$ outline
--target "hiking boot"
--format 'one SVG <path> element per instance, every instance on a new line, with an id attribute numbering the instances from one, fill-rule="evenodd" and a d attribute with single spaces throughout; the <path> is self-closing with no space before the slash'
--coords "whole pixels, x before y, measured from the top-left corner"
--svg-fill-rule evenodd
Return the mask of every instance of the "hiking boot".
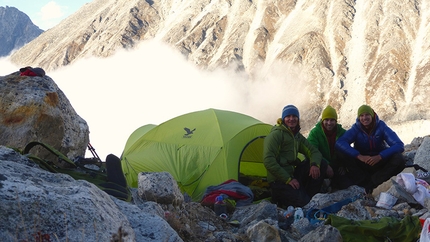
<path id="1" fill-rule="evenodd" d="M 373 188 L 365 188 L 365 196 L 372 196 L 373 190 Z"/>
<path id="2" fill-rule="evenodd" d="M 330 185 L 331 183 L 330 179 L 324 179 L 322 184 L 320 192 L 323 193 L 330 193 L 332 189 L 331 189 Z"/>
<path id="3" fill-rule="evenodd" d="M 374 187 L 376 187 L 372 184 L 374 183 L 370 181 L 371 182 L 368 182 L 364 187 L 366 196 L 367 195 L 372 195 Z"/>
<path id="4" fill-rule="evenodd" d="M 375 202 L 375 199 L 372 194 L 365 194 L 362 199 L 363 199 L 362 204 L 363 206 L 374 207 L 376 206 L 377 202 L 376 200 Z"/>

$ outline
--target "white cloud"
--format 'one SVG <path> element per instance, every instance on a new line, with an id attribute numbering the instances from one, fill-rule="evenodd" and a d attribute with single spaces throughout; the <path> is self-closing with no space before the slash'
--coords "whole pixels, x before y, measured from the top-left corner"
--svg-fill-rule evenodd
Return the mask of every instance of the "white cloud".
<path id="1" fill-rule="evenodd" d="M 17 65 L 12 64 L 9 57 L 4 57 L 0 58 L 0 65 L 1 67 L 0 72 L 1 70 L 0 76 L 4 76 L 10 74 L 14 72 L 19 71 L 19 67 L 15 66 Z"/>
<path id="2" fill-rule="evenodd" d="M 58 19 L 64 16 L 65 16 L 65 12 L 62 10 L 66 7 L 63 7 L 59 5 L 54 1 L 50 1 L 44 6 L 43 6 L 38 14 L 40 15 L 42 20 L 45 21 L 53 20 L 54 19 Z"/>
<path id="3" fill-rule="evenodd" d="M 103 159 L 111 152 L 119 157 L 130 134 L 136 129 L 143 125 L 150 124 L 159 124 L 170 119 L 190 112 L 213 108 L 234 111 L 246 114 L 268 123 L 275 123 L 283 107 L 297 99 L 300 87 L 296 82 L 298 78 L 296 74 L 289 74 L 284 66 L 276 66 L 284 72 L 271 72 L 260 75 L 259 81 L 250 81 L 245 74 L 236 72 L 232 69 L 226 70 L 207 71 L 201 70 L 186 60 L 178 51 L 157 42 L 146 41 L 133 51 L 120 50 L 112 57 L 101 59 L 92 57 L 47 74 L 59 85 L 79 115 L 88 122 L 90 130 L 90 140 L 99 155 Z M 295 103 L 299 108 L 303 104 Z"/>
<path id="4" fill-rule="evenodd" d="M 130 134 L 142 125 L 151 124 L 159 124 L 170 119 L 190 112 L 213 108 L 234 111 L 249 115 L 269 124 L 274 124 L 281 113 L 282 108 L 288 104 L 294 104 L 301 110 L 306 107 L 308 100 L 304 90 L 306 76 L 300 70 L 280 63 L 274 63 L 270 70 L 265 70 L 254 74 L 254 80 L 249 80 L 248 76 L 243 73 L 238 73 L 231 69 L 227 70 L 205 71 L 186 61 L 182 55 L 175 50 L 163 44 L 153 41 L 146 41 L 136 49 L 131 51 L 122 50 L 108 58 L 97 58 L 93 57 L 80 60 L 73 64 L 47 73 L 57 84 L 67 97 L 78 114 L 88 123 L 90 131 L 90 140 L 102 160 L 110 153 L 120 156 Z M 396 127 L 403 141 L 408 144 L 414 137 L 425 133 L 423 127 L 429 127 L 428 122 L 408 124 L 406 132 L 400 132 L 400 127 Z M 7 59 L 0 59 L 1 72 L 0 76 L 9 74 L 20 69 L 12 64 Z"/>

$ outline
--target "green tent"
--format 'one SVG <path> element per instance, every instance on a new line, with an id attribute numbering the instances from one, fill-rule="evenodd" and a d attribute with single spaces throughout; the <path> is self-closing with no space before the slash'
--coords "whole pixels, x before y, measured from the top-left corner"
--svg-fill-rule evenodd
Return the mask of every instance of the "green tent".
<path id="1" fill-rule="evenodd" d="M 127 142 L 121 158 L 123 171 L 128 184 L 132 187 L 137 187 L 138 172 L 160 172 L 167 171 L 174 177 L 182 191 L 191 196 L 193 200 L 197 201 L 201 199 L 207 187 L 213 185 L 217 185 L 229 179 L 234 179 L 240 181 L 240 177 L 264 178 L 268 174 L 262 162 L 263 156 L 263 144 L 264 138 L 270 131 L 272 126 L 249 116 L 234 112 L 214 109 L 208 109 L 182 115 L 167 121 L 157 126 L 151 125 L 142 127 L 133 132 Z"/>
<path id="2" fill-rule="evenodd" d="M 153 128 L 157 126 L 153 124 L 148 124 L 143 126 L 142 126 L 134 131 L 129 137 L 126 143 L 123 153 L 126 152 L 128 152 L 129 148 L 135 144 L 137 140 L 143 136 L 146 133 Z"/>

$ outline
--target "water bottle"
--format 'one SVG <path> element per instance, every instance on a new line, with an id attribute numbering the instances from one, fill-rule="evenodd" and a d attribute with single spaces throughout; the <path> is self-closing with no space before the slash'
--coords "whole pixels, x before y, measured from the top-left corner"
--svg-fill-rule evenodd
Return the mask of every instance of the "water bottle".
<path id="1" fill-rule="evenodd" d="M 293 215 L 294 211 L 294 207 L 292 206 L 288 206 L 287 210 L 283 212 L 283 216 L 284 218 L 288 218 Z"/>
<path id="2" fill-rule="evenodd" d="M 300 220 L 304 217 L 304 214 L 302 208 L 298 207 L 300 208 L 297 208 L 294 214 L 294 223 L 298 222 Z"/>
<path id="3" fill-rule="evenodd" d="M 214 210 L 216 215 L 219 216 L 223 214 L 227 215 L 227 210 L 226 205 L 224 199 L 225 198 L 221 195 L 220 195 L 216 197 L 216 200 L 214 206 Z"/>

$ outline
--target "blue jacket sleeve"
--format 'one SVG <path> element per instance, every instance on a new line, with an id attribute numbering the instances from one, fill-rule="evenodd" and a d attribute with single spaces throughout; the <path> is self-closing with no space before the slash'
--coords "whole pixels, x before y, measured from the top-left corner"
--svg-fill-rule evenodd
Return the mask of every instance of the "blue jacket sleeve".
<path id="1" fill-rule="evenodd" d="M 350 145 L 355 141 L 359 131 L 356 128 L 354 124 L 350 129 L 345 132 L 342 136 L 337 139 L 335 146 L 336 149 L 341 152 L 351 157 L 356 158 L 360 153 Z"/>
<path id="2" fill-rule="evenodd" d="M 383 129 L 385 141 L 388 146 L 387 148 L 383 150 L 379 153 L 383 160 L 391 156 L 396 153 L 402 153 L 404 150 L 404 144 L 400 139 L 396 133 L 384 123 L 382 123 L 383 125 Z"/>

